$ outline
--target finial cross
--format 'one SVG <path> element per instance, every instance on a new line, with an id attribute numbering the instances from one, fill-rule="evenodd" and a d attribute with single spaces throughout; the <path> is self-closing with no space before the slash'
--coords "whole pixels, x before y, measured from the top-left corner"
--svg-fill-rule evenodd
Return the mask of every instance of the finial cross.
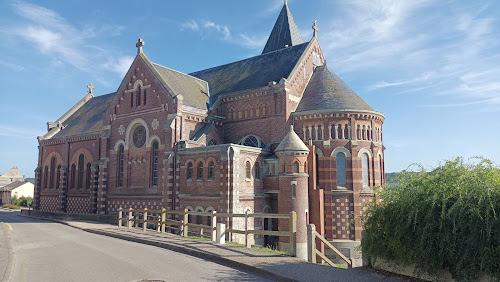
<path id="1" fill-rule="evenodd" d="M 93 94 L 94 85 L 93 87 L 92 83 L 91 83 L 86 87 L 89 89 L 88 92 L 89 94 Z"/>
<path id="2" fill-rule="evenodd" d="M 138 48 L 137 52 L 138 54 L 143 53 L 142 48 L 145 44 L 146 43 L 142 40 L 144 39 L 139 38 L 137 43 L 136 46 Z"/>
<path id="3" fill-rule="evenodd" d="M 313 26 L 312 27 L 314 31 L 313 36 L 313 37 L 317 37 L 318 28 L 317 26 L 317 22 L 316 19 L 313 23 Z"/>

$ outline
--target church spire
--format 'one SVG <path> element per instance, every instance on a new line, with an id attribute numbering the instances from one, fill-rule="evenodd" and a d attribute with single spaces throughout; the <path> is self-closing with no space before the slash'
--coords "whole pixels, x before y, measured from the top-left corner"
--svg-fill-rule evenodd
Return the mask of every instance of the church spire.
<path id="1" fill-rule="evenodd" d="M 262 54 L 268 53 L 288 47 L 294 46 L 300 44 L 304 42 L 297 26 L 290 11 L 286 0 L 281 11 L 270 35 L 263 51 Z"/>

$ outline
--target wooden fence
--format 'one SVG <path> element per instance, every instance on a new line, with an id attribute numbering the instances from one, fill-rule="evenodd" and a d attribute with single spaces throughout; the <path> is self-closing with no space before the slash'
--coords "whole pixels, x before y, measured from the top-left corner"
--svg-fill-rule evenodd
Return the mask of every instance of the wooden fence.
<path id="1" fill-rule="evenodd" d="M 352 259 L 347 258 L 320 234 L 315 230 L 315 225 L 310 223 L 307 227 L 308 239 L 308 261 L 313 263 L 317 263 L 317 256 L 318 256 L 332 266 L 337 266 L 320 251 L 316 247 L 316 239 L 318 239 L 334 252 L 339 258 L 346 262 L 348 268 L 353 268 L 353 263 Z"/>
<path id="2" fill-rule="evenodd" d="M 124 222 L 128 229 L 141 224 L 144 231 L 148 230 L 148 225 L 155 226 L 156 231 L 164 233 L 167 228 L 180 230 L 180 236 L 188 236 L 189 228 L 200 228 L 200 236 L 203 236 L 204 230 L 208 230 L 212 241 L 216 242 L 217 224 L 217 218 L 245 218 L 245 230 L 240 229 L 226 228 L 224 232 L 229 233 L 243 234 L 245 238 L 245 244 L 247 248 L 251 248 L 249 236 L 252 234 L 257 235 L 279 236 L 290 237 L 290 241 L 292 248 L 291 253 L 292 257 L 296 255 L 296 212 L 291 212 L 290 214 L 248 213 L 241 214 L 209 212 L 198 212 L 185 210 L 169 210 L 163 209 L 159 210 L 139 209 L 124 209 L 120 207 L 118 214 L 118 228 L 122 227 Z M 259 230 L 250 229 L 248 225 L 249 218 L 272 219 L 288 219 L 290 222 L 290 231 L 285 231 Z M 189 215 L 206 217 L 210 218 L 210 225 L 206 225 L 189 222 Z M 174 219 L 176 215 L 182 220 Z M 123 216 L 128 213 L 127 217 Z"/>

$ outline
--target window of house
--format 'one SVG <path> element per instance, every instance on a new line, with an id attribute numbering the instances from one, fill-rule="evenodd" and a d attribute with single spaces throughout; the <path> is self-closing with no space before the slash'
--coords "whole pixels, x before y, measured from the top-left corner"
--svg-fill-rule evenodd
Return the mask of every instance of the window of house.
<path id="1" fill-rule="evenodd" d="M 208 171 L 208 179 L 212 180 L 214 175 L 214 162 L 212 161 L 209 162 Z"/>
<path id="2" fill-rule="evenodd" d="M 283 173 L 286 173 L 287 172 L 286 163 L 284 163 L 283 166 Z"/>
<path id="3" fill-rule="evenodd" d="M 261 172 L 260 163 L 256 162 L 254 167 L 255 171 L 255 178 L 260 180 L 261 178 Z"/>
<path id="4" fill-rule="evenodd" d="M 141 149 L 144 145 L 146 141 L 146 130 L 144 126 L 143 125 L 139 125 L 134 129 L 132 139 L 133 137 L 133 144 L 136 149 Z"/>
<path id="5" fill-rule="evenodd" d="M 70 188 L 73 189 L 75 188 L 76 182 L 76 165 L 74 164 L 72 164 L 71 169 L 71 177 L 70 177 L 71 179 Z"/>
<path id="6" fill-rule="evenodd" d="M 296 162 L 294 164 L 294 173 L 299 173 L 299 164 L 300 163 Z"/>
<path id="7" fill-rule="evenodd" d="M 367 153 L 363 153 L 362 156 L 362 177 L 363 187 L 365 187 L 369 186 L 369 157 Z"/>
<path id="8" fill-rule="evenodd" d="M 131 95 L 130 98 L 131 96 L 130 103 L 130 107 L 133 108 L 134 94 L 132 91 L 130 94 Z"/>
<path id="9" fill-rule="evenodd" d="M 296 184 L 292 184 L 292 199 L 295 199 L 296 197 Z"/>
<path id="10" fill-rule="evenodd" d="M 48 188 L 48 166 L 45 166 L 44 170 L 43 181 L 43 188 L 46 189 Z"/>
<path id="11" fill-rule="evenodd" d="M 138 107 L 139 106 L 141 105 L 141 88 L 139 84 L 137 91 L 136 101 Z"/>
<path id="12" fill-rule="evenodd" d="M 146 105 L 146 99 L 147 93 L 147 89 L 145 89 L 144 92 L 144 105 Z"/>
<path id="13" fill-rule="evenodd" d="M 379 171 L 378 175 L 379 181 L 379 185 L 382 185 L 382 159 L 380 154 L 379 156 L 379 169 L 378 167 Z"/>
<path id="14" fill-rule="evenodd" d="M 91 163 L 87 163 L 86 170 L 86 189 L 90 189 L 91 185 Z"/>
<path id="15" fill-rule="evenodd" d="M 193 165 L 190 161 L 187 165 L 187 180 L 191 180 L 192 179 L 193 171 Z"/>
<path id="16" fill-rule="evenodd" d="M 85 162 L 85 158 L 84 154 L 80 154 L 78 160 L 78 184 L 77 188 L 79 189 L 83 188 L 84 170 Z"/>
<path id="17" fill-rule="evenodd" d="M 245 175 L 246 179 L 251 179 L 251 165 L 249 161 L 247 161 L 245 165 Z"/>
<path id="18" fill-rule="evenodd" d="M 340 152 L 336 154 L 336 163 L 337 183 L 337 187 L 341 187 L 345 188 L 346 186 L 346 158 L 344 152 Z"/>
<path id="19" fill-rule="evenodd" d="M 203 162 L 200 161 L 197 166 L 197 180 L 203 180 Z"/>
<path id="20" fill-rule="evenodd" d="M 59 189 L 60 188 L 60 184 L 61 170 L 61 166 L 60 164 L 57 168 L 56 176 L 57 174 L 56 181 L 56 189 Z"/>
<path id="21" fill-rule="evenodd" d="M 54 157 L 52 157 L 50 167 L 50 188 L 54 188 L 55 187 L 54 183 L 55 177 L 55 172 L 56 166 L 55 168 L 56 162 L 56 158 Z"/>
<path id="22" fill-rule="evenodd" d="M 118 187 L 123 187 L 123 183 L 124 165 L 124 146 L 122 145 L 120 145 L 118 151 Z"/>
<path id="23" fill-rule="evenodd" d="M 159 143 L 156 141 L 154 141 L 152 145 L 152 156 L 151 175 L 151 182 L 152 186 L 157 186 L 158 182 L 158 163 L 159 147 Z"/>

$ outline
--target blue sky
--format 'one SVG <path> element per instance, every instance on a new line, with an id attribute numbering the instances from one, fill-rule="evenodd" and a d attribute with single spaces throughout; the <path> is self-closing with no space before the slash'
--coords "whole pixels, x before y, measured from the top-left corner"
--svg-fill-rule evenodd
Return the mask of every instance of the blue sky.
<path id="1" fill-rule="evenodd" d="M 288 0 L 289 6 L 304 39 L 308 41 L 312 35 L 311 23 L 317 19 L 319 30 L 318 36 L 329 67 L 376 110 L 385 113 L 384 136 L 386 172 L 399 171 L 414 163 L 419 163 L 428 168 L 436 167 L 441 161 L 457 156 L 469 157 L 482 156 L 499 163 L 500 115 L 500 5 L 499 1 L 393 0 L 310 0 L 306 1 Z M 95 86 L 94 93 L 100 95 L 116 91 L 136 52 L 135 43 L 139 37 L 145 40 L 144 52 L 152 61 L 186 73 L 211 67 L 260 54 L 283 4 L 283 0 L 156 1 L 97 1 L 8 1 L 0 1 L 0 98 L 0 174 L 16 164 L 27 177 L 34 176 L 38 155 L 36 136 L 46 133 L 46 121 L 54 121 L 85 95 L 90 81 Z"/>

